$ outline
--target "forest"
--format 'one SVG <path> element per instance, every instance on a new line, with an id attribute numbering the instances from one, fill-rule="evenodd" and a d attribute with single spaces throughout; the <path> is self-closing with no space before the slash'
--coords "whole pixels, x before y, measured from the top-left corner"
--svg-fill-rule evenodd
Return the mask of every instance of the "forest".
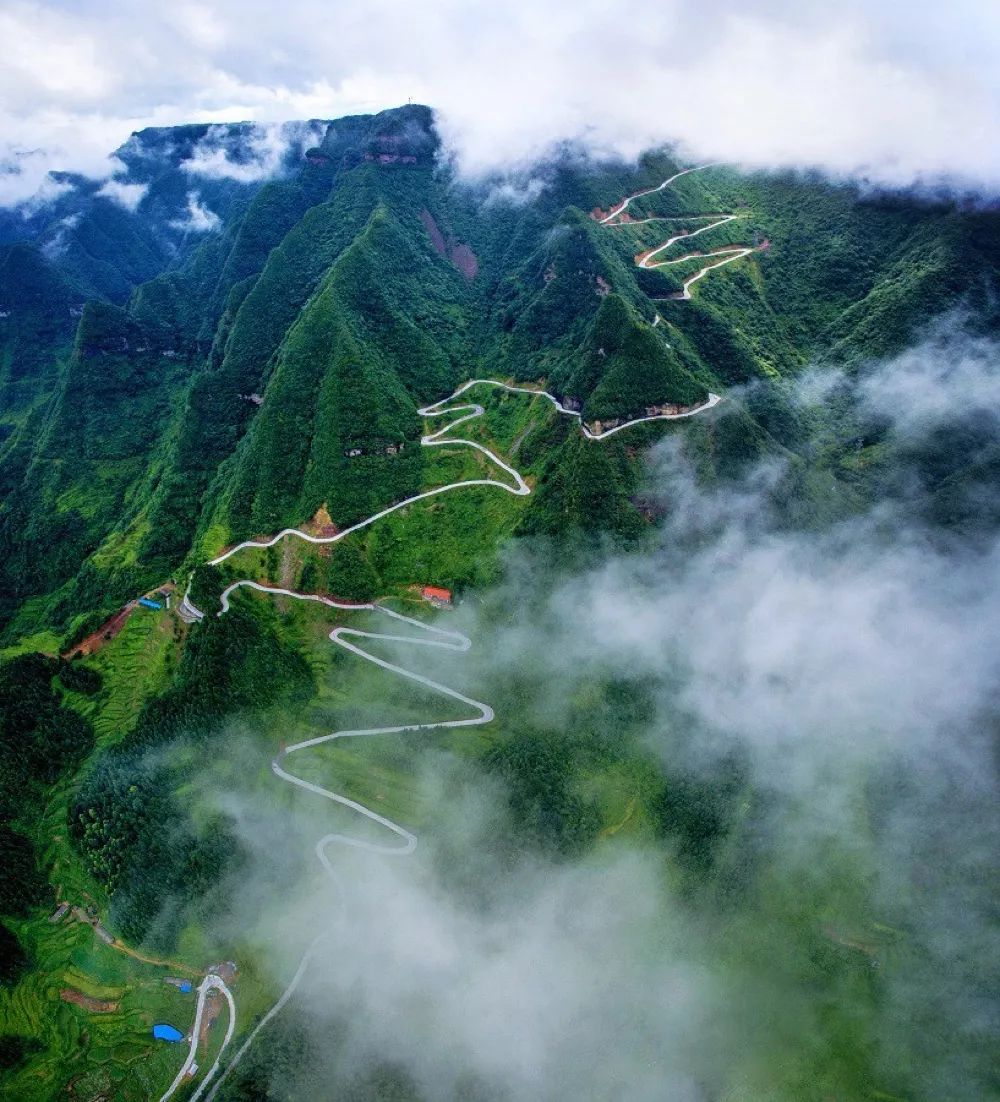
<path id="1" fill-rule="evenodd" d="M 273 179 L 205 185 L 218 225 L 195 242 L 169 228 L 187 189 L 181 162 L 207 133 L 202 126 L 143 132 L 119 153 L 154 202 L 145 222 L 86 190 L 0 239 L 0 847 L 1 1067 L 4 1087 L 35 1099 L 79 1073 L 93 1097 L 143 1098 L 135 1069 L 150 1059 L 151 1014 L 184 1015 L 151 967 L 168 958 L 194 974 L 229 952 L 239 957 L 240 1023 L 260 1021 L 289 969 L 262 932 L 273 897 L 253 897 L 265 838 L 296 852 L 286 867 L 259 877 L 293 910 L 316 844 L 306 797 L 280 789 L 271 764 L 287 745 L 347 726 L 419 725 L 441 700 L 388 676 L 385 663 L 412 661 L 404 644 L 375 640 L 376 669 L 331 644 L 331 630 L 392 612 L 475 634 L 467 659 L 423 648 L 412 664 L 496 710 L 481 729 L 340 742 L 306 762 L 304 777 L 428 836 L 434 887 L 463 887 L 487 914 L 496 885 L 527 866 L 552 878 L 588 873 L 624 846 L 644 855 L 715 953 L 750 986 L 756 968 L 806 1010 L 774 1031 L 783 1077 L 771 1098 L 922 1098 L 932 1060 L 958 1042 L 942 1009 L 928 1007 L 924 1056 L 911 1035 L 896 1044 L 892 976 L 928 975 L 939 959 L 898 901 L 921 896 L 922 862 L 891 905 L 875 898 L 876 871 L 830 842 L 803 888 L 770 847 L 779 802 L 737 738 L 707 764 L 690 748 L 717 735 L 683 696 L 687 652 L 655 678 L 611 662 L 558 667 L 592 624 L 519 665 L 513 659 L 551 608 L 613 607 L 615 570 L 680 577 L 728 535 L 737 551 L 865 528 L 873 514 L 919 549 L 958 548 L 972 569 L 990 549 L 1000 516 L 992 487 L 1000 468 L 995 418 L 978 405 L 931 432 L 908 436 L 871 400 L 870 379 L 915 342 L 989 342 L 1000 330 L 1000 220 L 942 197 L 886 196 L 801 173 L 748 173 L 713 165 L 635 202 L 621 225 L 601 220 L 624 196 L 656 186 L 680 167 L 668 148 L 628 164 L 554 155 L 530 199 L 508 204 L 451 176 L 429 110 L 414 105 L 332 124 Z M 314 1036 L 291 1016 L 226 1085 L 223 1099 L 309 1097 L 320 1060 Z M 421 444 L 445 419 L 417 413 L 472 378 L 528 383 L 574 405 L 579 421 L 537 395 L 473 389 L 459 399 L 484 409 L 433 448 Z M 373 1064 L 336 1071 L 345 1097 L 425 1098 L 427 1086 L 389 1051 Z M 876 846 L 901 792 L 867 762 L 849 799 Z M 76 1003 L 45 1017 L 46 1000 L 90 987 L 124 1007 L 120 1052 Z M 240 578 L 380 608 L 348 613 L 242 589 L 220 617 L 222 590 Z M 477 864 L 434 834 L 465 798 L 482 806 Z M 636 257 L 721 212 L 733 218 L 672 251 L 677 267 L 639 268 Z M 100 915 L 120 947 L 97 945 L 86 922 L 48 922 L 64 899 Z M 713 393 L 720 404 L 688 419 L 643 421 L 600 441 L 580 431 L 698 407 Z M 208 565 L 228 548 L 287 528 L 321 535 L 318 545 L 294 537 Z M 465 481 L 473 484 L 409 505 L 336 543 L 343 529 L 415 495 Z M 752 249 L 676 297 L 710 250 Z M 530 493 L 504 493 L 492 454 L 519 470 Z M 980 1076 L 983 1038 L 974 1028 L 959 1054 Z M 761 1074 L 752 1052 L 714 1091 Z M 426 585 L 449 589 L 453 606 L 438 613 L 420 595 Z M 503 1097 L 471 1073 L 455 1097 Z M 828 1027 L 814 1047 L 797 1030 L 812 1015 Z M 73 218 L 64 255 L 47 248 L 63 218 Z M 348 1048 L 349 1025 L 332 1013 L 324 1026 Z M 173 605 L 134 607 L 162 586 Z M 747 632 L 764 666 L 771 636 Z M 769 689 L 780 696 L 792 682 L 775 673 Z M 696 576 L 709 605 L 715 576 Z M 177 615 L 185 593 L 201 615 Z M 90 638 L 90 655 L 59 658 Z M 676 629 L 699 639 L 694 614 Z M 122 613 L 120 632 L 98 630 Z M 744 530 L 725 511 L 735 500 Z"/>

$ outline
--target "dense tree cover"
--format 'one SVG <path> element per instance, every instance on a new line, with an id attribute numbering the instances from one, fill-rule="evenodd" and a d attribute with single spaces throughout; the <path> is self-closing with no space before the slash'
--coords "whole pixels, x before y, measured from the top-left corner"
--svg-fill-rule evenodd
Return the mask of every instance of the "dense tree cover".
<path id="1" fill-rule="evenodd" d="M 294 644 L 280 635 L 276 612 L 265 604 L 247 604 L 237 598 L 226 617 L 207 619 L 188 641 L 171 688 L 146 703 L 128 742 L 129 747 L 152 747 L 181 735 L 198 738 L 213 730 L 220 717 L 234 706 L 251 710 L 267 707 L 281 700 L 298 700 L 309 694 L 313 685 L 311 669 Z"/>
<path id="2" fill-rule="evenodd" d="M 554 735 L 547 738 L 540 732 L 523 729 L 491 748 L 484 761 L 486 768 L 505 782 L 510 804 L 512 826 L 521 844 L 536 847 L 546 853 L 563 856 L 575 855 L 587 847 L 595 838 L 600 822 L 596 808 L 576 790 L 573 752 L 566 740 Z"/>
<path id="3" fill-rule="evenodd" d="M 77 795 L 70 813 L 70 833 L 92 873 L 104 884 L 112 898 L 112 919 L 124 936 L 137 941 L 149 939 L 168 947 L 189 917 L 189 907 L 208 908 L 224 872 L 231 872 L 239 861 L 239 846 L 226 821 L 218 817 L 196 827 L 177 803 L 174 793 L 180 778 L 169 756 L 156 751 L 176 742 L 203 743 L 235 709 L 253 710 L 302 699 L 312 690 L 311 670 L 297 649 L 278 634 L 274 612 L 266 606 L 246 606 L 237 602 L 227 617 L 208 620 L 190 639 L 169 690 L 145 703 L 135 728 L 124 742 L 102 755 Z"/>
<path id="4" fill-rule="evenodd" d="M 739 802 L 747 799 L 747 777 L 737 762 L 733 760 L 717 764 L 702 777 L 667 770 L 662 791 L 654 802 L 653 811 L 658 827 L 684 868 L 702 882 L 713 871 L 719 851 L 734 830 Z"/>
<path id="5" fill-rule="evenodd" d="M 34 846 L 29 838 L 15 830 L 6 822 L 0 822 L 0 865 L 4 870 L 4 875 L 0 882 L 0 914 L 23 918 L 32 906 L 45 900 L 46 884 L 37 864 Z"/>
<path id="6" fill-rule="evenodd" d="M 286 339 L 267 390 L 265 403 L 235 461 L 235 476 L 226 491 L 229 528 L 238 536 L 276 529 L 310 515 L 322 504 L 344 524 L 374 512 L 380 505 L 410 495 L 418 488 L 422 459 L 419 446 L 420 425 L 413 402 L 392 365 L 409 355 L 408 364 L 422 360 L 419 343 L 395 356 L 392 344 L 358 339 L 357 317 L 343 303 L 340 285 L 357 279 L 357 269 L 370 270 L 373 261 L 360 254 L 380 248 L 367 239 L 378 236 L 383 215 L 376 215 L 368 231 L 343 254 Z M 394 248 L 383 253 L 400 259 L 406 240 L 393 236 Z"/>
<path id="7" fill-rule="evenodd" d="M 0 346 L 0 423 L 5 424 L 9 433 L 17 426 L 16 415 L 33 400 L 38 391 L 52 385 L 59 358 L 71 345 L 76 324 L 74 313 L 82 303 L 82 298 L 60 272 L 47 263 L 38 251 L 25 244 L 0 247 Z M 0 457 L 4 453 L 0 439 Z"/>
<path id="8" fill-rule="evenodd" d="M 80 661 L 68 662 L 64 661 L 60 663 L 58 676 L 60 681 L 65 688 L 75 692 L 90 696 L 100 691 L 104 681 L 99 671 Z"/>
<path id="9" fill-rule="evenodd" d="M 378 573 L 357 543 L 352 541 L 345 541 L 330 552 L 318 552 L 306 558 L 296 584 L 297 590 L 307 593 L 321 593 L 352 601 L 368 601 L 380 596 Z"/>
<path id="10" fill-rule="evenodd" d="M 588 420 L 626 415 L 641 416 L 647 406 L 657 406 L 669 403 L 685 407 L 696 405 L 707 398 L 707 388 L 694 379 L 678 351 L 648 325 L 642 323 L 624 300 L 614 293 L 604 298 L 579 358 L 579 365 L 566 383 L 569 393 L 589 393 L 583 412 Z"/>
<path id="11" fill-rule="evenodd" d="M 220 1091 L 221 1102 L 290 1102 L 311 1092 L 303 1090 L 305 1083 L 311 1081 L 310 1069 L 314 1067 L 318 1053 L 311 1039 L 311 1033 L 297 1017 L 295 1010 L 291 1007 L 289 1013 L 280 1015 L 266 1031 L 267 1043 L 253 1047 Z"/>
<path id="12" fill-rule="evenodd" d="M 595 447 L 578 433 L 572 432 L 546 465 L 537 485 L 535 502 L 520 524 L 518 531 L 521 535 L 546 535 L 583 540 L 599 545 L 610 538 L 624 542 L 635 539 L 643 532 L 645 525 L 632 499 L 639 486 L 639 471 L 620 441 L 609 441 L 607 445 Z"/>
<path id="13" fill-rule="evenodd" d="M 59 667 L 58 662 L 39 654 L 28 654 L 0 664 L 0 816 L 9 821 L 16 817 L 65 772 L 76 767 L 93 745 L 93 735 L 89 723 L 74 711 L 64 705 L 52 686 L 52 680 Z"/>
<path id="14" fill-rule="evenodd" d="M 62 621 L 100 602 L 108 612 L 125 598 L 163 578 L 188 549 L 206 483 L 245 429 L 254 407 L 244 396 L 262 388 L 263 369 L 319 278 L 375 208 L 378 190 L 344 190 L 340 210 L 327 220 L 327 249 L 302 219 L 307 210 L 326 196 L 347 147 L 360 148 L 372 122 L 362 119 L 331 137 L 331 168 L 306 164 L 294 178 L 265 187 L 247 204 L 232 181 L 207 182 L 201 197 L 224 216 L 220 233 L 210 234 L 177 270 L 142 283 L 120 315 L 99 304 L 85 310 L 70 371 L 56 383 L 54 356 L 73 330 L 85 294 L 29 246 L 13 246 L 0 259 L 0 342 L 8 332 L 11 352 L 0 360 L 28 381 L 7 391 L 0 371 L 0 487 L 11 487 L 0 507 L 0 544 L 8 552 L 0 566 L 0 624 L 34 593 L 50 593 L 66 583 L 50 613 Z M 178 189 L 175 168 L 205 135 L 205 127 L 143 132 L 119 154 L 130 167 L 147 172 L 158 156 L 166 158 L 163 176 L 154 179 L 142 208 L 146 219 L 164 217 L 174 201 L 186 202 L 186 189 Z M 237 313 L 274 249 L 291 230 L 298 230 L 299 249 L 291 266 L 278 258 L 238 324 L 223 316 L 228 308 Z M 220 321 L 231 330 L 209 359 L 209 371 L 191 378 L 192 370 L 213 338 Z M 53 413 L 30 431 L 31 408 L 17 413 L 18 402 L 49 401 Z M 93 555 L 110 538 L 114 550 L 100 559 Z M 297 259 L 305 263 L 304 279 L 293 276 Z M 31 555 L 42 544 L 50 549 L 46 556 Z M 94 210 L 112 205 L 103 199 L 93 201 Z M 55 321 L 51 340 L 42 327 Z M 230 293 L 242 284 L 242 293 L 234 302 Z M 5 406 L 13 418 L 4 426 Z"/>
<path id="15" fill-rule="evenodd" d="M 0 664 L 0 864 L 5 872 L 0 883 L 0 915 L 24 917 L 31 908 L 45 901 L 46 883 L 39 869 L 34 845 L 29 835 L 50 786 L 78 766 L 93 745 L 93 733 L 89 723 L 63 703 L 60 693 L 54 688 L 53 678 L 65 665 L 39 654 L 29 654 Z"/>
<path id="16" fill-rule="evenodd" d="M 7 986 L 12 985 L 17 982 L 30 965 L 30 960 L 15 934 L 5 925 L 0 921 L 0 985 Z"/>
<path id="17" fill-rule="evenodd" d="M 42 1046 L 35 1038 L 12 1034 L 1 1034 L 0 1039 L 0 1073 L 13 1070 L 25 1062 L 35 1053 L 41 1050 Z"/>
<path id="18" fill-rule="evenodd" d="M 183 926 L 194 916 L 209 915 L 219 899 L 219 889 L 225 875 L 238 870 L 241 848 L 227 820 L 216 815 L 196 829 L 172 793 L 177 777 L 166 762 L 133 750 L 105 755 L 90 776 L 71 810 L 70 833 L 94 876 L 104 885 L 112 899 L 110 921 L 123 937 L 134 943 L 147 941 L 164 950 L 172 949 Z"/>

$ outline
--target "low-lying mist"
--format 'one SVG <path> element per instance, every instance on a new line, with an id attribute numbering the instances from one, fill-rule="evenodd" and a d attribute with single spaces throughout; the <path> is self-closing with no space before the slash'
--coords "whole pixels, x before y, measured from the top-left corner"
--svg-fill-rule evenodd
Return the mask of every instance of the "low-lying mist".
<path id="1" fill-rule="evenodd" d="M 583 568 L 555 561 L 551 546 L 520 545 L 507 555 L 503 582 L 447 618 L 474 641 L 469 655 L 434 655 L 398 645 L 383 652 L 497 708 L 496 746 L 475 762 L 435 744 L 420 752 L 416 781 L 433 813 L 414 856 L 402 860 L 335 852 L 337 884 L 317 870 L 309 888 L 266 893 L 331 825 L 321 800 L 297 799 L 292 808 L 241 807 L 232 793 L 218 796 L 245 835 L 251 864 L 227 921 L 234 931 L 249 912 L 266 932 L 267 966 L 281 984 L 315 935 L 325 935 L 282 1027 L 261 1034 L 252 1066 L 280 1096 L 559 1099 L 986 1098 L 998 1089 L 989 1062 L 996 1026 L 997 689 L 1000 670 L 1000 543 L 994 530 L 950 530 L 928 519 L 926 465 L 898 477 L 907 457 L 992 420 L 1000 359 L 995 345 L 948 332 L 854 378 L 811 379 L 795 398 L 805 412 L 818 395 L 849 390 L 858 422 L 880 426 L 874 455 L 895 472 L 877 501 L 822 527 L 789 526 L 782 506 L 797 459 L 772 460 L 731 481 L 707 484 L 697 478 L 679 435 L 653 449 L 649 480 L 665 515 L 655 546 L 639 553 L 593 553 Z M 290 1074 L 278 1051 L 291 1034 L 307 1047 Z M 600 809 L 622 789 L 623 819 L 602 824 Z"/>

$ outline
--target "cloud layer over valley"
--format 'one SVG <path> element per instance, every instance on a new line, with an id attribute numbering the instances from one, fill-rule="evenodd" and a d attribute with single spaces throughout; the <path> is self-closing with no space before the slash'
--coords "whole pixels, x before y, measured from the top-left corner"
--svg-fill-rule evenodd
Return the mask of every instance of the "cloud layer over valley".
<path id="1" fill-rule="evenodd" d="M 516 551 L 500 589 L 448 618 L 475 641 L 466 657 L 390 647 L 389 658 L 494 704 L 505 743 L 553 747 L 543 786 L 557 797 L 509 814 L 504 777 L 479 773 L 415 735 L 364 741 L 372 761 L 409 761 L 428 815 L 415 858 L 400 862 L 331 849 L 339 883 L 295 899 L 284 880 L 289 853 L 308 864 L 314 840 L 333 829 L 360 833 L 358 822 L 307 795 L 274 809 L 227 792 L 216 797 L 250 852 L 229 938 L 249 914 L 260 915 L 275 977 L 288 977 L 312 937 L 325 935 L 285 1026 L 308 1041 L 322 1081 L 358 1082 L 387 1064 L 426 1097 L 712 1099 L 741 1087 L 751 1097 L 861 1096 L 872 1088 L 908 1098 L 983 1098 L 997 945 L 987 877 L 1000 836 L 993 740 L 1000 675 L 1000 546 L 994 530 L 975 542 L 925 525 L 923 506 L 936 489 L 915 469 L 891 483 L 883 499 L 821 530 L 787 525 L 780 508 L 795 463 L 758 466 L 734 481 L 705 487 L 673 435 L 656 450 L 650 481 L 668 514 L 655 550 L 605 556 L 568 572 L 541 549 Z M 989 406 L 1000 367 L 998 347 L 944 326 L 896 360 L 869 368 L 862 385 L 834 375 L 825 387 L 855 387 L 860 421 L 877 425 L 882 446 L 906 457 L 944 425 L 954 433 Z M 530 819 L 542 836 L 588 789 L 560 792 L 556 761 L 562 753 L 628 780 L 650 817 L 642 830 L 591 838 L 583 853 L 540 851 L 513 834 Z M 318 750 L 308 775 L 338 787 L 338 758 Z M 385 678 L 359 690 L 384 723 Z M 411 717 L 423 722 L 450 709 L 431 697 Z"/>

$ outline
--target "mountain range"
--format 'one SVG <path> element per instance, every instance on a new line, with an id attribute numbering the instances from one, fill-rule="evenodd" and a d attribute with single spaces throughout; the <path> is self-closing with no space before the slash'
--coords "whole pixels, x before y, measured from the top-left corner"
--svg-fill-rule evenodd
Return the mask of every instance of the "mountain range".
<path id="1" fill-rule="evenodd" d="M 1000 219 L 995 209 L 917 190 L 890 192 L 806 172 L 744 172 L 732 164 L 686 165 L 667 147 L 628 163 L 593 161 L 571 147 L 514 176 L 467 180 L 453 166 L 429 108 L 412 104 L 374 114 L 283 125 L 207 124 L 140 130 L 115 152 L 107 180 L 54 172 L 38 200 L 0 213 L 0 851 L 12 876 L 0 895 L 0 1059 L 19 1098 L 200 1097 L 176 1051 L 149 1047 L 149 1025 L 188 1013 L 175 986 L 200 975 L 199 1008 L 231 992 L 236 964 L 202 966 L 231 952 L 239 959 L 240 1044 L 284 989 L 263 964 L 276 939 L 253 926 L 270 904 L 239 895 L 260 878 L 282 900 L 307 877 L 299 863 L 256 877 L 263 844 L 300 809 L 274 777 L 355 809 L 411 846 L 432 805 L 451 808 L 462 768 L 485 776 L 481 806 L 503 805 L 479 855 L 440 874 L 483 904 L 524 852 L 558 870 L 624 838 L 656 847 L 685 907 L 708 899 L 718 945 L 782 982 L 825 1028 L 803 1040 L 785 1020 L 770 1063 L 738 1048 L 732 1069 L 701 1068 L 691 1098 L 942 1098 L 926 1085 L 962 1040 L 946 1009 L 927 1009 L 929 1042 L 893 1017 L 876 968 L 922 961 L 933 951 L 862 896 L 874 875 L 851 848 L 817 862 L 832 878 L 799 900 L 802 871 L 768 863 L 768 804 L 738 748 L 725 747 L 708 777 L 695 753 L 664 765 L 649 740 L 698 729 L 668 670 L 670 721 L 659 723 L 652 675 L 612 664 L 560 668 L 572 691 L 541 685 L 539 672 L 591 626 L 541 656 L 479 669 L 495 696 L 443 687 L 442 672 L 413 673 L 390 647 L 464 652 L 471 620 L 501 637 L 537 606 L 573 604 L 574 587 L 610 588 L 623 561 L 681 570 L 734 525 L 726 508 L 780 540 L 863 530 L 872 550 L 906 532 L 920 548 L 988 547 L 1000 522 L 1000 440 L 981 402 L 917 441 L 895 432 L 891 407 L 869 400 L 883 367 L 920 341 L 991 341 L 1000 331 Z M 229 1081 L 224 1098 L 315 1097 L 323 1060 L 291 1028 L 280 1027 L 267 1058 Z M 447 781 L 425 800 L 413 750 L 335 749 L 344 797 L 317 764 L 296 775 L 288 758 L 336 736 L 428 730 Z M 880 760 L 852 773 L 852 799 L 876 836 L 886 801 L 910 790 Z M 440 1098 L 385 1060 L 368 1079 L 343 1079 L 358 1098 Z M 431 723 L 423 715 L 436 692 L 479 711 Z M 508 1098 L 472 1077 L 447 1098 Z M 690 520 L 691 489 L 680 470 L 718 510 Z M 917 893 L 944 870 L 928 860 L 906 889 Z M 245 790 L 239 787 L 226 761 L 249 761 Z M 330 629 L 331 609 L 355 627 Z"/>

